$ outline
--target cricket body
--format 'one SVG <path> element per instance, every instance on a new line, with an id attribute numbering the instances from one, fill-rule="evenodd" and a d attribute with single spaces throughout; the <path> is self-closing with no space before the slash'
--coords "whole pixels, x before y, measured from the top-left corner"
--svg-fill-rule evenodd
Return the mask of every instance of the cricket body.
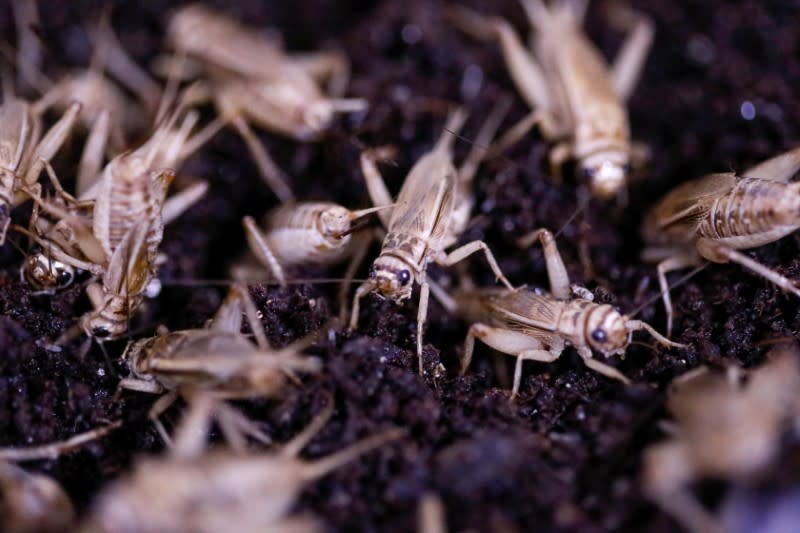
<path id="1" fill-rule="evenodd" d="M 176 431 L 177 436 L 168 456 L 160 458 L 142 458 L 134 466 L 131 473 L 105 489 L 94 503 L 82 528 L 82 532 L 125 532 L 152 533 L 191 531 L 210 533 L 221 533 L 225 531 L 319 531 L 316 521 L 306 515 L 290 515 L 291 509 L 300 493 L 309 483 L 402 436 L 403 430 L 390 430 L 362 439 L 335 453 L 310 462 L 296 457 L 304 447 L 328 421 L 333 411 L 333 404 L 315 418 L 308 427 L 276 451 L 263 451 L 222 449 L 205 451 L 205 442 L 215 405 L 206 394 L 191 398 L 189 411 Z"/>
<path id="2" fill-rule="evenodd" d="M 337 204 L 326 202 L 304 202 L 295 204 L 285 204 L 268 213 L 264 220 L 264 230 L 260 229 L 252 217 L 246 217 L 242 220 L 249 248 L 259 265 L 254 269 L 242 261 L 233 268 L 233 278 L 246 279 L 251 276 L 255 277 L 266 267 L 282 287 L 286 285 L 285 269 L 300 264 L 332 265 L 351 258 L 339 291 L 339 304 L 341 313 L 346 313 L 346 304 L 352 280 L 358 267 L 362 263 L 373 237 L 372 233 L 358 232 L 353 223 L 369 214 L 391 206 L 352 211 Z M 340 318 L 344 321 L 345 315 L 340 313 Z"/>
<path id="3" fill-rule="evenodd" d="M 0 514 L 3 518 L 3 526 L 4 530 L 16 533 L 55 532 L 64 531 L 71 528 L 75 519 L 75 512 L 71 501 L 60 485 L 53 479 L 42 474 L 28 472 L 10 463 L 0 461 Z"/>
<path id="4" fill-rule="evenodd" d="M 547 362 L 556 360 L 568 345 L 575 348 L 587 367 L 601 374 L 629 384 L 628 378 L 614 368 L 593 358 L 593 350 L 606 357 L 616 354 L 623 354 L 630 344 L 633 331 L 645 329 L 659 342 L 667 346 L 682 346 L 661 336 L 646 323 L 627 317 L 610 305 L 593 303 L 590 292 L 584 288 L 570 285 L 564 264 L 551 233 L 541 228 L 523 239 L 525 246 L 538 239 L 543 246 L 551 288 L 551 294 L 522 290 L 489 289 L 463 290 L 455 294 L 455 310 L 472 323 L 467 337 L 461 369 L 462 375 L 470 364 L 476 338 L 500 351 L 517 357 L 512 398 L 518 394 L 521 376 L 522 363 L 525 359 Z"/>
<path id="5" fill-rule="evenodd" d="M 250 127 L 248 123 L 302 141 L 319 141 L 337 113 L 366 110 L 367 104 L 363 99 L 341 98 L 349 76 L 349 66 L 345 57 L 335 51 L 291 55 L 283 51 L 280 44 L 224 15 L 195 3 L 177 10 L 171 18 L 167 32 L 168 45 L 175 51 L 184 69 L 201 74 L 201 79 L 184 92 L 183 100 L 187 105 L 212 100 L 220 117 L 208 127 L 216 127 L 215 122 L 232 125 L 243 138 L 257 165 L 261 176 L 283 202 L 294 198 L 286 182 L 287 176 L 273 161 Z M 320 85 L 325 81 L 329 82 L 329 94 L 324 93 Z"/>
<path id="6" fill-rule="evenodd" d="M 628 115 L 625 104 L 637 81 L 653 37 L 652 23 L 641 15 L 619 9 L 615 13 L 618 23 L 632 29 L 613 67 L 609 67 L 599 52 L 580 28 L 587 8 L 585 0 L 560 0 L 547 7 L 542 0 L 520 0 L 534 31 L 531 40 L 531 49 L 526 48 L 507 21 L 497 18 L 488 19 L 465 9 L 457 8 L 452 10 L 454 21 L 467 32 L 482 38 L 493 38 L 499 41 L 511 76 L 521 95 L 533 112 L 510 131 L 499 144 L 505 146 L 520 139 L 536 124 L 545 138 L 556 143 L 549 155 L 554 175 L 560 176 L 560 166 L 571 157 L 577 160 L 579 171 L 588 182 L 593 196 L 603 199 L 617 197 L 625 193 L 632 155 L 636 155 L 631 143 Z"/>
<path id="7" fill-rule="evenodd" d="M 800 183 L 788 183 L 789 179 L 800 169 L 800 147 L 772 158 L 738 175 L 732 172 L 707 175 L 680 185 L 670 192 L 650 209 L 642 225 L 642 237 L 647 246 L 642 255 L 643 261 L 658 262 L 658 276 L 668 319 L 668 332 L 672 329 L 673 311 L 666 278 L 668 272 L 701 264 L 703 260 L 719 263 L 735 262 L 796 296 L 800 296 L 800 290 L 788 279 L 739 251 L 753 248 L 776 241 L 800 228 Z"/>
<path id="8" fill-rule="evenodd" d="M 153 406 L 150 416 L 164 439 L 168 442 L 168 437 L 158 418 L 179 396 L 199 391 L 213 392 L 215 397 L 230 399 L 250 399 L 258 397 L 275 397 L 280 395 L 286 383 L 287 375 L 293 376 L 295 372 L 315 372 L 321 367 L 318 359 L 300 355 L 300 351 L 316 339 L 313 335 L 281 350 L 270 349 L 255 307 L 244 285 L 235 284 L 208 327 L 171 332 L 163 332 L 154 337 L 131 342 L 122 357 L 131 374 L 120 382 L 119 388 L 152 393 L 169 392 Z M 243 315 L 247 317 L 248 323 L 256 338 L 256 346 L 241 333 Z"/>
<path id="9" fill-rule="evenodd" d="M 76 269 L 89 271 L 98 276 L 103 274 L 122 237 L 140 220 L 150 220 L 150 226 L 146 244 L 148 260 L 154 264 L 163 232 L 163 226 L 176 219 L 203 196 L 208 188 L 206 182 L 198 182 L 167 199 L 164 195 L 175 174 L 171 169 L 179 165 L 197 146 L 196 137 L 190 137 L 191 128 L 196 122 L 196 113 L 189 113 L 179 126 L 175 125 L 177 112 L 156 130 L 148 141 L 134 151 L 121 154 L 112 159 L 103 170 L 90 167 L 86 169 L 86 176 L 92 176 L 91 183 L 79 184 L 79 195 L 77 199 L 64 192 L 55 174 L 46 166 L 57 193 L 56 197 L 48 202 L 37 202 L 31 222 L 35 242 L 41 250 L 30 255 L 23 266 L 22 275 L 33 287 L 42 292 L 50 292 L 69 285 L 74 277 Z M 40 210 L 48 216 L 40 216 Z"/>
<path id="10" fill-rule="evenodd" d="M 41 117 L 43 109 L 14 97 L 10 89 L 4 89 L 3 103 L 0 107 L 0 246 L 4 243 L 6 234 L 10 221 L 11 208 L 28 198 L 28 194 L 22 190 L 35 185 L 46 162 L 53 158 L 61 146 L 66 140 L 77 118 L 81 108 L 80 103 L 72 103 L 64 114 L 42 138 L 41 133 Z"/>
<path id="11" fill-rule="evenodd" d="M 719 533 L 730 530 L 695 498 L 691 491 L 692 484 L 708 478 L 735 483 L 747 482 L 758 477 L 778 457 L 782 442 L 786 442 L 787 430 L 796 435 L 800 413 L 800 369 L 798 365 L 799 348 L 795 345 L 779 345 L 767 354 L 767 361 L 757 368 L 745 370 L 735 367 L 729 368 L 727 373 L 717 372 L 701 367 L 675 379 L 668 390 L 667 409 L 674 420 L 674 427 L 667 440 L 652 445 L 645 450 L 641 479 L 645 494 L 687 529 L 697 533 Z"/>
<path id="12" fill-rule="evenodd" d="M 482 241 L 472 241 L 447 254 L 444 250 L 456 242 L 466 227 L 472 205 L 471 182 L 483 152 L 479 147 L 486 145 L 485 137 L 491 138 L 505 110 L 499 105 L 479 135 L 472 152 L 458 171 L 453 164 L 452 144 L 467 116 L 461 108 L 451 114 L 440 138 L 432 150 L 420 158 L 408 174 L 398 196 L 390 217 L 385 213 L 378 213 L 388 229 L 380 254 L 371 267 L 369 279 L 356 290 L 351 315 L 350 328 L 355 329 L 358 323 L 360 298 L 375 290 L 383 297 L 398 303 L 410 297 L 416 281 L 421 287 L 417 322 L 417 351 L 420 375 L 423 373 L 422 354 L 422 335 L 426 319 L 430 287 L 426 276 L 427 266 L 431 261 L 444 266 L 450 266 L 479 251 L 483 251 L 496 277 L 511 291 L 512 286 L 501 272 L 488 246 Z M 371 197 L 376 205 L 387 205 L 393 203 L 374 162 L 380 151 L 362 153 L 361 164 Z"/>

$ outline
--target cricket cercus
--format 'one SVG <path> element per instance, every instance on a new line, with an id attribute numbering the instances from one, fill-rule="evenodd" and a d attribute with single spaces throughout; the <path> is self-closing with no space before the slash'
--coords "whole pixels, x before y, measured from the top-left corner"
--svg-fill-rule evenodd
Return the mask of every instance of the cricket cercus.
<path id="1" fill-rule="evenodd" d="M 783 290 L 800 297 L 800 289 L 789 279 L 746 255 L 740 251 L 771 243 L 797 230 L 800 226 L 800 183 L 789 183 L 789 179 L 800 169 L 800 148 L 796 148 L 765 161 L 739 175 L 734 172 L 711 174 L 683 183 L 671 191 L 650 209 L 642 225 L 642 237 L 647 246 L 642 255 L 642 259 L 649 262 L 658 262 L 658 276 L 668 320 L 668 336 L 672 329 L 673 311 L 666 274 L 671 271 L 699 265 L 704 259 L 715 263 L 734 262 L 773 283 Z"/>
<path id="2" fill-rule="evenodd" d="M 411 296 L 415 280 L 420 286 L 416 345 L 420 371 L 423 375 L 422 346 L 423 329 L 426 321 L 430 287 L 427 277 L 427 265 L 432 261 L 439 265 L 450 266 L 479 251 L 483 252 L 497 279 L 501 280 L 509 290 L 514 290 L 501 271 L 487 245 L 482 241 L 469 242 L 448 253 L 444 251 L 456 242 L 467 226 L 474 200 L 471 188 L 472 180 L 488 143 L 508 109 L 507 101 L 497 106 L 479 133 L 471 152 L 458 171 L 453 164 L 452 144 L 466 119 L 466 113 L 460 108 L 449 115 L 444 131 L 433 149 L 418 160 L 407 176 L 394 203 L 375 164 L 376 157 L 386 155 L 386 149 L 362 153 L 361 164 L 371 198 L 376 205 L 395 205 L 390 214 L 382 210 L 378 213 L 387 230 L 380 254 L 371 267 L 369 278 L 355 292 L 350 323 L 351 330 L 357 328 L 359 317 L 359 304 L 362 297 L 376 290 L 381 296 L 399 302 Z"/>
<path id="3" fill-rule="evenodd" d="M 536 124 L 546 139 L 557 143 L 549 153 L 553 174 L 560 177 L 560 166 L 571 157 L 577 160 L 580 173 L 588 181 L 593 196 L 600 198 L 624 197 L 631 161 L 643 157 L 646 150 L 631 143 L 628 114 L 625 105 L 638 79 L 653 38 L 653 24 L 642 15 L 618 8 L 610 12 L 615 23 L 632 29 L 612 67 L 608 65 L 580 28 L 587 8 L 587 0 L 561 0 L 548 7 L 540 0 L 520 0 L 535 33 L 531 36 L 531 50 L 525 47 L 509 23 L 497 17 L 488 18 L 461 7 L 450 8 L 451 19 L 463 30 L 479 38 L 499 40 L 510 74 L 522 97 L 533 111 L 506 134 L 493 151 L 518 141 Z"/>
<path id="4" fill-rule="evenodd" d="M 795 344 L 777 346 L 767 354 L 767 360 L 762 366 L 746 370 L 733 366 L 725 373 L 701 367 L 676 378 L 669 387 L 666 406 L 674 421 L 667 426 L 668 438 L 647 448 L 644 453 L 642 469 L 642 484 L 645 492 L 655 503 L 687 529 L 695 533 L 721 533 L 725 531 L 748 531 L 739 524 L 734 528 L 713 514 L 693 495 L 691 486 L 702 480 L 713 479 L 737 485 L 758 484 L 765 481 L 763 472 L 778 460 L 784 443 L 796 441 L 800 427 L 800 351 Z M 768 502 L 762 497 L 758 505 L 764 507 Z"/>
<path id="5" fill-rule="evenodd" d="M 461 370 L 462 375 L 471 363 L 475 338 L 500 351 L 517 357 L 512 394 L 512 399 L 518 394 L 523 361 L 527 359 L 544 362 L 551 362 L 559 358 L 567 346 L 574 346 L 587 367 L 601 374 L 628 383 L 629 379 L 615 368 L 592 358 L 593 349 L 607 357 L 614 354 L 623 354 L 631 342 L 632 332 L 642 329 L 648 331 L 660 344 L 672 347 L 684 347 L 661 336 L 648 324 L 624 315 L 610 305 L 593 303 L 592 293 L 583 287 L 571 286 L 566 269 L 552 235 L 548 230 L 540 229 L 521 240 L 521 245 L 529 245 L 538 239 L 543 246 L 551 290 L 550 294 L 524 290 L 489 289 L 461 290 L 455 294 L 452 310 L 472 322 L 465 344 Z"/>
<path id="6" fill-rule="evenodd" d="M 302 141 L 317 141 L 329 126 L 337 113 L 361 111 L 368 107 L 363 98 L 341 98 L 349 78 L 349 63 L 341 53 L 325 51 L 313 53 L 289 54 L 282 49 L 281 43 L 220 13 L 198 4 L 191 4 L 177 10 L 171 17 L 167 31 L 167 42 L 177 55 L 173 58 L 166 58 L 166 71 L 182 70 L 186 78 L 201 76 L 199 80 L 184 91 L 183 101 L 188 105 L 212 100 L 220 117 L 206 127 L 216 129 L 221 124 L 231 124 L 243 138 L 257 165 L 262 178 L 282 201 L 294 199 L 285 174 L 271 158 L 247 123 Z M 324 92 L 321 85 L 328 80 L 328 94 Z M 177 61 L 178 69 L 171 68 Z"/>
<path id="7" fill-rule="evenodd" d="M 333 410 L 333 403 L 316 417 L 307 428 L 277 450 L 261 450 L 205 449 L 210 421 L 217 401 L 207 395 L 196 395 L 191 398 L 189 411 L 176 432 L 175 442 L 165 457 L 141 457 L 134 465 L 131 472 L 104 489 L 92 505 L 80 531 L 85 533 L 114 532 L 156 533 L 189 531 L 211 533 L 223 533 L 227 531 L 258 532 L 314 532 L 322 530 L 313 518 L 305 514 L 298 515 L 291 512 L 300 493 L 307 485 L 367 453 L 374 451 L 406 434 L 402 429 L 390 429 L 362 439 L 335 453 L 310 461 L 297 457 L 305 446 L 329 420 Z"/>

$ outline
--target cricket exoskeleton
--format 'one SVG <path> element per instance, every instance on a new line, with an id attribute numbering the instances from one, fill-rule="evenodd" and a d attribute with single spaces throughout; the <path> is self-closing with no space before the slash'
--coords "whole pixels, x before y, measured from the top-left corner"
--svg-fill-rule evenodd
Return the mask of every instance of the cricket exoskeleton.
<path id="1" fill-rule="evenodd" d="M 633 332 L 644 329 L 663 345 L 673 347 L 685 346 L 666 339 L 646 323 L 626 316 L 610 305 L 593 303 L 592 293 L 583 287 L 571 286 L 566 269 L 552 235 L 548 230 L 540 229 L 522 239 L 521 244 L 528 245 L 538 239 L 543 246 L 550 286 L 550 294 L 528 290 L 484 289 L 457 291 L 451 305 L 454 311 L 472 323 L 465 344 L 461 368 L 462 375 L 470 364 L 476 338 L 498 351 L 517 357 L 511 398 L 517 395 L 520 384 L 523 360 L 532 360 L 550 363 L 558 359 L 568 346 L 574 347 L 587 367 L 603 375 L 627 383 L 631 381 L 617 369 L 593 358 L 595 351 L 606 357 L 616 354 L 624 354 L 630 344 Z"/>
<path id="2" fill-rule="evenodd" d="M 726 372 L 717 372 L 701 367 L 675 379 L 668 390 L 667 409 L 675 422 L 669 425 L 669 439 L 646 448 L 642 468 L 642 485 L 647 495 L 683 526 L 696 533 L 720 533 L 733 530 L 710 512 L 691 492 L 692 485 L 704 479 L 714 479 L 737 484 L 758 483 L 758 474 L 777 459 L 783 442 L 797 438 L 800 427 L 800 367 L 798 363 L 799 350 L 796 345 L 782 345 L 771 350 L 762 366 L 747 371 L 733 366 Z"/>
<path id="3" fill-rule="evenodd" d="M 266 215 L 262 230 L 251 216 L 246 217 L 242 220 L 249 248 L 259 265 L 254 268 L 250 264 L 241 262 L 234 267 L 232 272 L 235 279 L 253 279 L 266 267 L 282 287 L 287 283 L 285 269 L 302 264 L 332 265 L 350 258 L 350 263 L 344 275 L 339 294 L 340 313 L 346 313 L 346 302 L 352 280 L 358 267 L 362 262 L 375 233 L 359 231 L 355 223 L 366 215 L 393 206 L 377 207 L 353 211 L 337 204 L 326 202 L 303 202 L 282 205 Z"/>
<path id="4" fill-rule="evenodd" d="M 201 78 L 184 92 L 183 101 L 188 105 L 213 100 L 220 118 L 208 126 L 216 129 L 220 123 L 232 125 L 242 137 L 251 153 L 264 180 L 282 201 L 292 200 L 293 194 L 287 183 L 287 177 L 272 159 L 251 128 L 249 124 L 302 141 L 319 141 L 337 113 L 361 111 L 368 107 L 363 99 L 339 97 L 345 88 L 349 74 L 348 60 L 337 52 L 287 54 L 279 43 L 223 14 L 198 4 L 193 4 L 179 9 L 172 15 L 167 30 L 167 42 L 177 55 L 171 61 L 179 63 L 187 78 L 198 74 Z M 320 84 L 330 80 L 329 95 L 324 92 Z"/>
<path id="5" fill-rule="evenodd" d="M 124 532 L 153 533 L 192 531 L 220 533 L 227 531 L 318 531 L 314 518 L 304 515 L 289 515 L 302 489 L 312 482 L 367 453 L 403 436 L 405 432 L 399 429 L 391 429 L 356 442 L 333 454 L 311 461 L 304 461 L 297 456 L 306 444 L 327 422 L 333 411 L 333 405 L 315 418 L 308 427 L 277 451 L 243 450 L 239 452 L 229 449 L 205 450 L 205 443 L 213 405 L 209 408 L 208 395 L 193 398 L 188 413 L 176 432 L 175 443 L 166 457 L 142 458 L 135 463 L 132 472 L 105 488 L 93 504 L 81 532 Z"/>
<path id="6" fill-rule="evenodd" d="M 289 376 L 293 376 L 295 372 L 315 372 L 321 367 L 318 358 L 300 355 L 301 350 L 313 341 L 316 334 L 280 350 L 270 349 L 255 307 L 244 285 L 234 284 L 211 322 L 204 328 L 161 333 L 154 337 L 131 342 L 122 357 L 130 371 L 131 376 L 120 381 L 119 388 L 158 394 L 167 392 L 152 408 L 150 415 L 163 438 L 168 442 L 168 436 L 158 418 L 179 396 L 198 391 L 211 391 L 217 397 L 231 399 L 243 399 L 259 397 L 274 397 L 281 393 Z M 257 340 L 255 345 L 241 333 L 243 315 Z"/>
<path id="7" fill-rule="evenodd" d="M 22 189 L 36 185 L 40 174 L 45 167 L 45 163 L 53 158 L 68 136 L 76 121 L 81 108 L 79 103 L 73 102 L 64 114 L 43 137 L 41 133 L 41 116 L 44 109 L 15 97 L 8 81 L 3 86 L 3 102 L 0 106 L 0 246 L 5 242 L 6 233 L 11 220 L 11 209 L 29 197 Z"/>
<path id="8" fill-rule="evenodd" d="M 520 0 L 534 32 L 529 50 L 520 40 L 512 26 L 503 19 L 484 16 L 457 6 L 450 10 L 453 19 L 464 31 L 483 39 L 495 39 L 499 41 L 512 79 L 523 98 L 533 111 L 505 135 L 494 149 L 499 149 L 520 139 L 536 125 L 545 139 L 556 143 L 549 154 L 553 175 L 560 176 L 560 166 L 571 157 L 578 161 L 579 171 L 588 182 L 592 195 L 602 199 L 624 196 L 632 157 L 641 152 L 631 142 L 628 114 L 625 105 L 638 79 L 653 38 L 653 25 L 645 16 L 621 9 L 614 10 L 615 22 L 632 28 L 613 66 L 609 66 L 581 29 L 587 6 L 586 0 L 559 0 L 549 7 L 541 0 Z"/>
<path id="9" fill-rule="evenodd" d="M 4 530 L 15 533 L 53 533 L 65 531 L 72 527 L 75 520 L 75 511 L 71 501 L 60 485 L 53 479 L 43 474 L 29 472 L 12 464 L 0 461 L 0 514 L 2 518 Z"/>
<path id="10" fill-rule="evenodd" d="M 734 172 L 711 174 L 683 183 L 671 191 L 649 210 L 643 223 L 641 233 L 647 247 L 642 254 L 642 259 L 649 262 L 658 262 L 658 278 L 667 315 L 667 332 L 672 333 L 673 310 L 666 277 L 668 272 L 702 264 L 703 260 L 718 263 L 734 262 L 773 283 L 783 290 L 800 297 L 800 289 L 790 280 L 740 251 L 771 243 L 797 230 L 800 226 L 800 183 L 789 183 L 789 179 L 800 169 L 800 147 L 767 160 L 740 174 Z"/>
<path id="11" fill-rule="evenodd" d="M 395 204 L 390 214 L 382 211 L 377 212 L 387 230 L 380 254 L 372 264 L 368 280 L 358 287 L 354 297 L 350 323 L 351 330 L 357 328 L 359 317 L 359 305 L 361 298 L 372 292 L 395 302 L 400 302 L 410 297 L 415 283 L 420 285 L 416 346 L 419 363 L 419 372 L 423 375 L 422 340 L 427 314 L 430 286 L 427 276 L 427 267 L 430 262 L 449 267 L 477 252 L 483 252 L 497 279 L 503 282 L 509 290 L 514 290 L 501 271 L 491 251 L 484 242 L 478 240 L 465 244 L 450 252 L 444 250 L 456 243 L 468 224 L 474 199 L 471 187 L 475 172 L 485 152 L 485 147 L 493 136 L 508 108 L 508 101 L 498 105 L 480 132 L 468 157 L 458 171 L 453 164 L 452 146 L 467 117 L 463 109 L 456 110 L 449 116 L 443 132 L 433 149 L 418 160 L 408 174 L 394 203 L 376 166 L 376 159 L 384 156 L 385 150 L 369 151 L 362 154 L 361 165 L 373 203 L 377 205 Z"/>

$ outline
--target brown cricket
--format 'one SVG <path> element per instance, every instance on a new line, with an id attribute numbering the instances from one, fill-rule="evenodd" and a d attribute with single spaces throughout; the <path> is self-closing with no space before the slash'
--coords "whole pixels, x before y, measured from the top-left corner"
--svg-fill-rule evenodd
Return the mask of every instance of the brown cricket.
<path id="1" fill-rule="evenodd" d="M 543 246 L 550 286 L 550 294 L 528 290 L 484 289 L 458 291 L 450 305 L 452 310 L 472 322 L 465 344 L 461 368 L 462 375 L 470 364 L 476 338 L 495 349 L 517 358 L 512 391 L 512 399 L 518 394 L 523 360 L 532 360 L 550 363 L 558 359 L 568 345 L 574 347 L 588 368 L 606 376 L 629 384 L 630 380 L 617 369 L 593 358 L 593 350 L 607 357 L 616 354 L 624 354 L 631 341 L 633 332 L 644 329 L 663 345 L 673 347 L 685 346 L 668 340 L 646 323 L 626 316 L 610 305 L 593 303 L 592 293 L 583 287 L 571 286 L 565 266 L 551 233 L 542 228 L 522 239 L 521 244 L 526 246 L 538 239 Z"/>
<path id="2" fill-rule="evenodd" d="M 479 134 L 467 159 L 458 170 L 454 167 L 452 148 L 455 137 L 462 127 L 467 117 L 463 109 L 456 110 L 449 116 L 443 132 L 433 149 L 417 161 L 407 176 L 394 203 L 375 164 L 375 159 L 385 156 L 387 150 L 369 151 L 362 154 L 361 165 L 373 203 L 377 205 L 395 204 L 390 214 L 383 211 L 378 213 L 387 230 L 380 254 L 372 264 L 368 280 L 357 289 L 353 302 L 350 324 L 351 329 L 357 328 L 359 317 L 359 302 L 365 295 L 377 291 L 379 295 L 397 303 L 410 298 L 415 282 L 420 284 L 416 345 L 420 375 L 424 372 L 422 360 L 422 338 L 427 315 L 430 285 L 427 275 L 427 267 L 430 262 L 449 267 L 477 252 L 483 252 L 497 279 L 503 282 L 509 290 L 513 288 L 501 271 L 491 251 L 483 241 L 477 240 L 463 245 L 450 252 L 444 250 L 456 243 L 468 224 L 474 200 L 471 188 L 474 176 L 488 143 L 508 109 L 508 102 L 501 102 L 496 107 Z"/>
<path id="3" fill-rule="evenodd" d="M 652 445 L 645 450 L 642 471 L 642 485 L 647 495 L 688 530 L 698 533 L 720 533 L 730 530 L 691 493 L 691 485 L 706 478 L 738 483 L 757 480 L 760 472 L 776 459 L 788 429 L 796 433 L 800 419 L 800 367 L 797 362 L 800 352 L 796 344 L 778 346 L 769 352 L 766 363 L 749 371 L 733 366 L 724 373 L 701 367 L 675 379 L 668 390 L 667 408 L 673 419 L 667 440 Z"/>
<path id="4" fill-rule="evenodd" d="M 461 7 L 450 9 L 451 18 L 465 31 L 482 39 L 495 39 L 499 41 L 510 74 L 522 97 L 533 111 L 505 135 L 495 147 L 496 151 L 523 138 L 532 127 L 537 126 L 545 139 L 556 143 L 549 153 L 553 174 L 560 177 L 560 166 L 571 157 L 577 160 L 579 171 L 588 182 L 593 195 L 603 199 L 624 196 L 632 159 L 643 151 L 631 142 L 628 114 L 625 104 L 638 80 L 653 38 L 653 24 L 643 15 L 620 9 L 612 12 L 615 23 L 632 29 L 613 65 L 609 66 L 581 28 L 588 2 L 584 0 L 559 0 L 548 6 L 541 0 L 520 0 L 534 32 L 530 38 L 530 49 L 523 44 L 509 22 L 499 18 L 483 16 Z"/>
<path id="5" fill-rule="evenodd" d="M 658 262 L 658 277 L 667 314 L 667 332 L 672 333 L 673 310 L 666 277 L 668 272 L 702 264 L 703 260 L 719 263 L 734 262 L 773 283 L 783 290 L 800 297 L 800 289 L 790 280 L 740 251 L 771 243 L 797 230 L 800 226 L 800 183 L 789 183 L 789 179 L 800 169 L 800 147 L 765 161 L 739 174 L 733 172 L 709 174 L 677 186 L 650 209 L 640 230 L 646 247 L 642 254 L 642 259 L 649 262 Z"/>

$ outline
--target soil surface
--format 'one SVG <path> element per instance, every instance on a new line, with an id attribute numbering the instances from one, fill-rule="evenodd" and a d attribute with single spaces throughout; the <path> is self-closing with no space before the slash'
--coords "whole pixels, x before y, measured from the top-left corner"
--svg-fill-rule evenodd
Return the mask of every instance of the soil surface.
<path id="1" fill-rule="evenodd" d="M 797 300 L 735 266 L 713 264 L 673 291 L 676 340 L 690 345 L 685 349 L 663 350 L 642 332 L 624 356 L 608 360 L 636 382 L 628 387 L 589 371 L 571 349 L 553 364 L 526 363 L 519 397 L 511 403 L 507 394 L 514 361 L 479 344 L 470 372 L 460 379 L 456 374 L 467 326 L 431 299 L 425 342 L 426 379 L 419 377 L 415 352 L 416 297 L 403 307 L 371 296 L 365 299 L 358 332 L 335 331 L 309 351 L 323 358 L 324 369 L 278 399 L 239 404 L 276 442 L 289 439 L 332 399 L 337 407 L 332 419 L 304 450 L 304 458 L 322 457 L 364 436 L 395 426 L 408 428 L 408 435 L 308 486 L 296 508 L 314 514 L 332 531 L 407 531 L 414 528 L 418 499 L 427 490 L 441 494 L 452 531 L 672 531 L 677 526 L 646 501 L 637 482 L 643 448 L 662 437 L 657 422 L 664 417 L 664 387 L 674 377 L 698 365 L 758 364 L 774 339 L 794 336 L 800 325 Z M 653 266 L 640 263 L 639 225 L 646 208 L 677 183 L 708 172 L 741 169 L 798 144 L 800 139 L 798 10 L 787 2 L 708 2 L 661 0 L 632 3 L 654 19 L 658 33 L 642 79 L 629 103 L 634 137 L 650 146 L 653 157 L 636 175 L 627 207 L 592 202 L 584 214 L 570 220 L 578 204 L 573 166 L 566 166 L 561 184 L 548 177 L 548 146 L 536 132 L 482 168 L 476 179 L 474 220 L 460 242 L 485 239 L 513 284 L 547 287 L 541 249 L 518 250 L 513 240 L 539 226 L 561 231 L 557 240 L 573 281 L 588 286 L 598 299 L 630 312 L 645 304 L 637 316 L 664 331 L 665 319 Z M 455 151 L 461 159 L 498 97 L 513 96 L 514 105 L 504 128 L 528 112 L 513 87 L 497 45 L 475 42 L 443 20 L 444 2 L 429 0 L 263 2 L 211 2 L 252 25 L 278 29 L 290 51 L 342 48 L 353 62 L 349 94 L 369 100 L 370 112 L 340 119 L 323 142 L 303 145 L 263 131 L 259 137 L 292 177 L 292 187 L 302 200 L 330 200 L 355 209 L 371 205 L 357 161 L 362 148 L 390 143 L 398 149 L 394 165 L 381 166 L 390 191 L 396 192 L 410 167 L 438 138 L 450 103 L 461 102 L 472 114 Z M 127 372 L 119 360 L 126 340 L 94 346 L 82 356 L 80 340 L 53 354 L 42 348 L 90 308 L 81 282 L 53 296 L 36 295 L 18 276 L 22 253 L 11 243 L 0 250 L 0 446 L 19 446 L 59 440 L 121 418 L 124 427 L 66 457 L 26 464 L 61 481 L 82 512 L 102 487 L 126 472 L 137 455 L 162 452 L 163 444 L 146 416 L 154 396 L 130 391 L 114 400 L 117 383 Z M 198 280 L 221 280 L 245 247 L 240 221 L 245 214 L 260 216 L 278 203 L 259 178 L 244 144 L 235 133 L 224 130 L 180 172 L 209 181 L 210 194 L 166 230 L 162 250 L 170 259 L 160 270 L 164 291 L 146 304 L 132 326 L 136 337 L 151 336 L 158 324 L 174 329 L 201 326 L 219 306 L 226 288 Z M 296 284 L 285 288 L 263 285 L 251 287 L 271 343 L 280 347 L 313 331 L 337 314 L 336 284 Z M 83 27 L 101 14 L 102 2 L 50 2 L 41 12 L 48 75 L 86 66 L 92 50 Z M 170 1 L 114 2 L 112 21 L 123 45 L 140 64 L 148 66 L 159 51 Z M 749 254 L 792 279 L 800 278 L 799 236 L 792 235 Z M 610 28 L 597 1 L 588 12 L 588 32 L 608 59 L 618 50 L 624 36 Z M 481 285 L 492 285 L 494 276 L 477 255 L 461 270 L 430 267 L 431 276 L 446 286 L 456 286 L 462 273 Z M 514 0 L 464 1 L 480 11 L 506 17 L 522 32 L 527 32 L 522 11 Z M 68 178 L 81 144 L 76 141 L 55 165 Z M 0 10 L 0 34 L 6 42 L 16 42 L 9 8 Z M 337 277 L 343 272 L 340 268 L 295 269 L 295 277 Z M 164 415 L 169 429 L 179 420 L 180 405 Z M 589 252 L 591 272 L 581 260 L 581 247 Z M 433 378 L 440 361 L 448 371 Z M 13 214 L 24 224 L 25 207 Z M 25 240 L 15 235 L 10 240 L 24 248 Z"/>

